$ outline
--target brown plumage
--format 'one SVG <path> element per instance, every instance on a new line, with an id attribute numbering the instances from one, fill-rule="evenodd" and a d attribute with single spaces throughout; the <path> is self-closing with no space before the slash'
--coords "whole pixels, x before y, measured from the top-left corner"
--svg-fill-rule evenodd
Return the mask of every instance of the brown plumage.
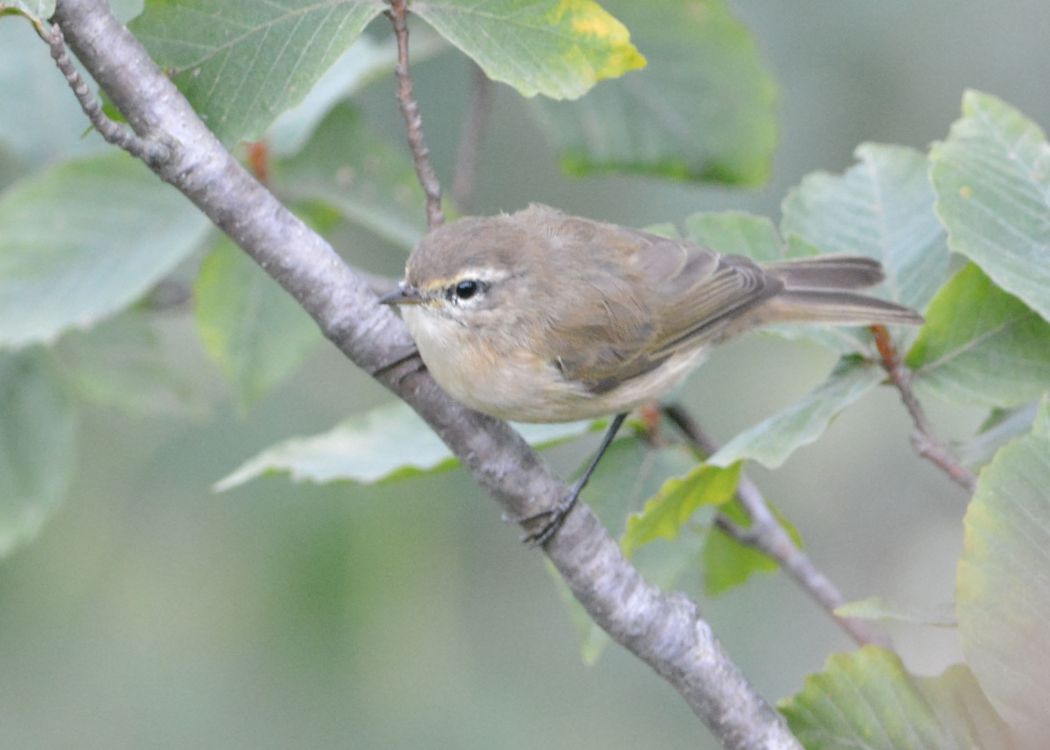
<path id="1" fill-rule="evenodd" d="M 720 254 L 685 240 L 663 238 L 645 232 L 567 215 L 545 206 L 534 205 L 512 215 L 463 219 L 428 233 L 408 261 L 405 283 L 396 302 L 415 302 L 403 312 L 427 365 L 438 382 L 456 398 L 483 412 L 521 421 L 565 421 L 622 412 L 663 394 L 683 378 L 710 345 L 758 326 L 776 322 L 814 322 L 844 325 L 919 323 L 922 319 L 912 310 L 852 291 L 878 283 L 883 278 L 879 262 L 863 256 L 825 256 L 760 265 L 745 257 Z"/>

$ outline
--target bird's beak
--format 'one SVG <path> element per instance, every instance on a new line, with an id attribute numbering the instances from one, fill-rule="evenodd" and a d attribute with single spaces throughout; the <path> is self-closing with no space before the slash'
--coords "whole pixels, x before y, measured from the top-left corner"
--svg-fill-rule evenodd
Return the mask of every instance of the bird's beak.
<path id="1" fill-rule="evenodd" d="M 382 296 L 379 300 L 380 304 L 391 305 L 414 304 L 421 304 L 423 301 L 423 297 L 417 289 L 403 281 L 392 291 Z"/>

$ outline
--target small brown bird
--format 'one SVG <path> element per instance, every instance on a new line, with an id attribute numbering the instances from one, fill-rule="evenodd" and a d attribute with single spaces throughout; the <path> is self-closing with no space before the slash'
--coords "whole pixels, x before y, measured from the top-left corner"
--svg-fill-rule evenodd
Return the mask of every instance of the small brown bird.
<path id="1" fill-rule="evenodd" d="M 666 394 L 696 366 L 711 346 L 753 328 L 772 323 L 805 322 L 839 325 L 918 324 L 923 319 L 910 309 L 852 291 L 879 283 L 883 277 L 879 262 L 864 256 L 831 255 L 759 265 L 746 257 L 720 254 L 690 242 L 573 216 L 536 204 L 511 215 L 465 218 L 438 228 L 426 235 L 408 259 L 405 281 L 381 302 L 399 305 L 431 376 L 454 398 L 475 410 L 504 419 L 527 422 L 561 422 L 616 415 L 590 467 L 557 507 L 547 513 L 548 523 L 526 539 L 541 545 L 554 534 L 630 410 Z"/>

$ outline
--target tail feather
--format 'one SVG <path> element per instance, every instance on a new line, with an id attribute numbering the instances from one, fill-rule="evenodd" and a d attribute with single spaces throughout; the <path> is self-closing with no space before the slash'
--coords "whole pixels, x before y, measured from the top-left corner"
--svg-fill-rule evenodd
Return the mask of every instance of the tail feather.
<path id="1" fill-rule="evenodd" d="M 909 308 L 890 302 L 850 291 L 817 289 L 793 289 L 787 288 L 764 304 L 765 313 L 778 322 L 796 321 L 842 325 L 903 324 L 915 325 L 923 323 L 923 317 Z"/>
<path id="2" fill-rule="evenodd" d="M 763 265 L 764 270 L 770 272 L 780 279 L 788 289 L 835 289 L 839 290 L 858 289 L 873 286 L 881 282 L 884 278 L 882 267 L 878 261 L 867 256 L 853 255 L 824 255 L 777 262 Z"/>

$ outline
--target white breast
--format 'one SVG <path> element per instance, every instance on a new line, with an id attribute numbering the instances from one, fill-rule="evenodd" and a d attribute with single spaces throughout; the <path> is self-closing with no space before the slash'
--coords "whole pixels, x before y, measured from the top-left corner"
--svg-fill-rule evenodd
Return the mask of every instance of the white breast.
<path id="1" fill-rule="evenodd" d="M 456 320 L 418 307 L 407 306 L 402 309 L 403 317 L 416 342 L 423 360 L 434 379 L 454 398 L 472 409 L 503 419 L 525 422 L 562 422 L 601 417 L 627 411 L 664 395 L 680 382 L 703 356 L 700 350 L 676 356 L 654 371 L 632 379 L 621 386 L 600 394 L 591 393 L 578 384 L 565 380 L 558 369 L 534 354 L 525 345 L 510 345 L 512 340 L 500 338 L 498 346 L 488 344 Z"/>

